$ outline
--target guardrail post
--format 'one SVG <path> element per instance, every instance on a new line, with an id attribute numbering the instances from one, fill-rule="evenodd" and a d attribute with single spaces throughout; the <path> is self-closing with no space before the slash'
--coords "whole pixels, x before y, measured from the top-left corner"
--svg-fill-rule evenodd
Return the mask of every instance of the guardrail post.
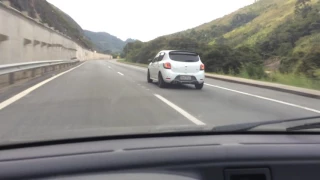
<path id="1" fill-rule="evenodd" d="M 14 73 L 9 73 L 9 84 L 14 84 Z"/>
<path id="2" fill-rule="evenodd" d="M 36 69 L 33 69 L 31 72 L 31 77 L 35 77 L 35 73 Z"/>

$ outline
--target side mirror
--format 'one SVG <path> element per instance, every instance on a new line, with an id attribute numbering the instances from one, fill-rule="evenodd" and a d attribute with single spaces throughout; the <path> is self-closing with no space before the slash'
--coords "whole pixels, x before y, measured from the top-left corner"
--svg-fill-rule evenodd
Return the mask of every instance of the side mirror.
<path id="1" fill-rule="evenodd" d="M 152 59 L 148 59 L 148 62 L 152 62 Z"/>

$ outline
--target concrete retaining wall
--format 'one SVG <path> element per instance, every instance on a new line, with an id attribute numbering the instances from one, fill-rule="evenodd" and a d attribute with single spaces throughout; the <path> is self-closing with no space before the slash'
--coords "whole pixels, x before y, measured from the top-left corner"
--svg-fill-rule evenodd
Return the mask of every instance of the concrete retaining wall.
<path id="1" fill-rule="evenodd" d="M 81 60 L 102 59 L 100 58 L 109 59 L 113 58 L 109 55 L 95 53 L 83 48 L 73 41 L 67 36 L 41 23 L 37 20 L 25 15 L 9 6 L 8 1 L 4 3 L 0 3 L 0 65 L 32 61 L 51 60 L 64 60 L 74 58 Z"/>

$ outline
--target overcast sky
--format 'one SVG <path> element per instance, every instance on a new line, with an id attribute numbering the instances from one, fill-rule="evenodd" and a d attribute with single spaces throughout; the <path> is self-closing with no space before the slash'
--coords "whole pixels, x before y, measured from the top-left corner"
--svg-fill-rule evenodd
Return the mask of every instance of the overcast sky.
<path id="1" fill-rule="evenodd" d="M 223 16 L 254 2 L 254 0 L 92 0 L 88 1 L 74 0 L 47 0 L 68 14 L 84 29 L 97 32 L 107 32 L 124 40 L 128 38 L 138 39 L 144 41 L 148 41 L 163 35 L 170 34 L 197 26 Z"/>

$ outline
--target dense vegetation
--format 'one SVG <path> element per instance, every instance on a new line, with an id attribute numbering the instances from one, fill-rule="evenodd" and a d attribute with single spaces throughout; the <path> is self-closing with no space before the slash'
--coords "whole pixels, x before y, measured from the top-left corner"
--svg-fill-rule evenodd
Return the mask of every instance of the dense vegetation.
<path id="1" fill-rule="evenodd" d="M 86 30 L 84 30 L 85 36 L 92 41 L 98 51 L 104 53 L 109 53 L 107 54 L 114 53 L 120 53 L 123 49 L 124 46 L 129 42 L 134 42 L 134 40 L 132 39 L 128 39 L 125 41 L 124 41 L 120 39 L 115 36 L 108 34 L 110 33 L 100 32 L 94 32 Z"/>
<path id="2" fill-rule="evenodd" d="M 206 66 L 206 71 L 243 76 L 251 78 L 272 80 L 276 81 L 280 74 L 284 76 L 291 75 L 295 77 L 302 77 L 303 81 L 307 79 L 319 84 L 320 78 L 320 2 L 316 0 L 261 0 L 253 4 L 224 17 L 198 27 L 167 36 L 160 37 L 154 40 L 145 43 L 138 41 L 129 44 L 125 46 L 122 56 L 133 62 L 143 63 L 147 63 L 147 59 L 152 58 L 159 50 L 166 49 L 175 49 L 190 50 L 198 52 Z M 266 74 L 266 70 L 274 72 L 274 76 Z"/>

